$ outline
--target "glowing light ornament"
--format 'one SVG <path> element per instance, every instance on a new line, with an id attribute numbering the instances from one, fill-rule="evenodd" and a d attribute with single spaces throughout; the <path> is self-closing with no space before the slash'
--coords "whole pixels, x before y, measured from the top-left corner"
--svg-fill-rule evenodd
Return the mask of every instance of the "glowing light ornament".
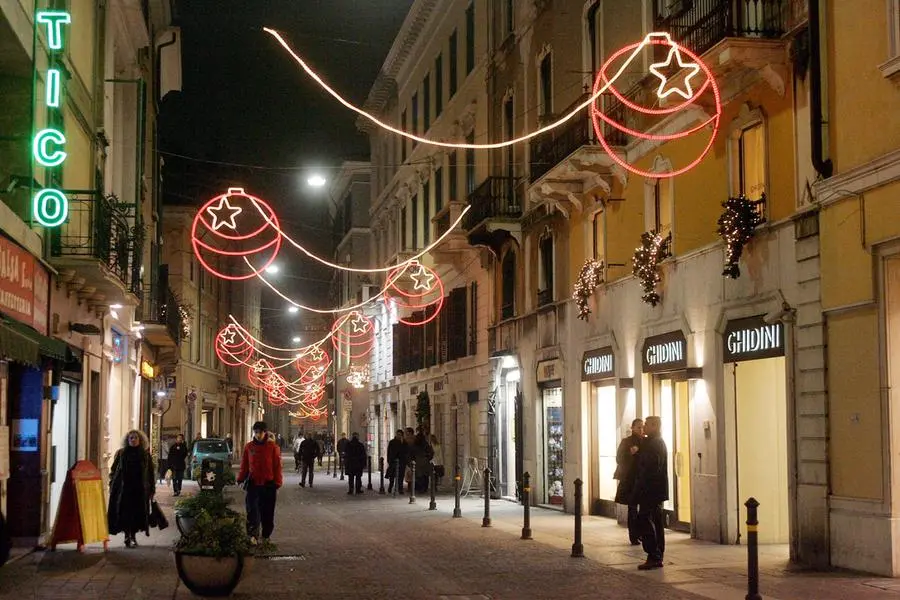
<path id="1" fill-rule="evenodd" d="M 215 339 L 214 348 L 216 354 L 220 361 L 229 366 L 239 366 L 247 364 L 252 357 L 255 351 L 254 347 L 241 333 L 238 327 L 233 324 L 230 324 L 220 330 Z"/>
<path id="2" fill-rule="evenodd" d="M 267 359 L 259 359 L 248 368 L 248 379 L 253 386 L 257 388 L 263 387 L 264 383 L 263 379 L 273 368 L 272 364 Z"/>
<path id="3" fill-rule="evenodd" d="M 229 188 L 227 192 L 210 200 L 202 206 L 195 216 L 191 230 L 192 247 L 201 265 L 215 276 L 229 280 L 244 280 L 256 277 L 274 261 L 281 247 L 282 239 L 276 214 L 270 206 L 260 199 L 248 194 L 241 188 Z"/>
<path id="4" fill-rule="evenodd" d="M 363 388 L 370 379 L 370 371 L 368 365 L 358 366 L 353 364 L 350 368 L 350 372 L 347 377 L 347 380 L 354 388 L 359 389 Z"/>
<path id="5" fill-rule="evenodd" d="M 328 353 L 323 350 L 318 343 L 308 348 L 299 355 L 295 362 L 296 367 L 300 375 L 300 383 L 310 383 L 324 378 L 332 361 Z"/>
<path id="6" fill-rule="evenodd" d="M 371 352 L 375 345 L 374 324 L 368 317 L 357 311 L 352 311 L 335 321 L 332 327 L 331 341 L 336 350 L 351 360 L 363 358 Z"/>
<path id="7" fill-rule="evenodd" d="M 415 261 L 396 269 L 389 274 L 384 294 L 386 299 L 394 302 L 398 309 L 398 313 L 402 315 L 406 311 L 423 311 L 424 317 L 419 320 L 414 320 L 409 317 L 400 316 L 399 321 L 405 324 L 413 326 L 426 324 L 436 318 L 444 303 L 444 286 L 436 272 Z"/>
<path id="8" fill-rule="evenodd" d="M 684 111 L 697 103 L 706 92 L 712 95 L 713 114 L 698 124 L 678 132 L 667 134 L 654 134 L 628 127 L 609 116 L 596 106 L 592 105 L 591 116 L 598 141 L 613 161 L 629 171 L 647 178 L 669 178 L 685 173 L 699 164 L 711 149 L 718 131 L 722 110 L 720 93 L 713 74 L 697 55 L 671 39 L 668 33 L 651 33 L 643 42 L 626 46 L 610 56 L 600 69 L 595 80 L 593 97 L 601 90 L 607 90 L 625 107 L 649 120 L 666 117 Z M 603 132 L 603 124 L 638 139 L 662 142 L 682 139 L 710 128 L 709 139 L 697 157 L 688 163 L 668 172 L 653 172 L 636 167 L 623 158 L 612 147 Z M 668 47 L 667 59 L 649 66 L 649 71 L 661 80 L 654 96 L 662 101 L 675 93 L 685 100 L 664 108 L 642 106 L 628 99 L 615 87 L 614 83 L 621 70 L 612 78 L 607 78 L 607 71 L 613 63 L 626 54 L 631 53 L 625 64 L 634 59 L 634 51 L 646 44 Z M 674 84 L 663 71 L 674 64 L 683 70 L 683 79 Z M 703 79 L 696 91 L 691 84 L 693 79 L 702 72 Z"/>

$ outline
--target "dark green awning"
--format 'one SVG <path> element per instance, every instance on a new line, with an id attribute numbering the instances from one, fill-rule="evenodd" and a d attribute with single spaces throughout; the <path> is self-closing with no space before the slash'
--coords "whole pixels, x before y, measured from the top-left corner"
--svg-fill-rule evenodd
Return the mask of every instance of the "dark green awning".
<path id="1" fill-rule="evenodd" d="M 0 356 L 13 361 L 33 366 L 39 366 L 40 362 L 40 351 L 39 344 L 34 340 L 19 333 L 15 330 L 8 326 L 8 322 L 0 322 Z"/>
<path id="2" fill-rule="evenodd" d="M 6 319 L 3 324 L 5 326 L 21 336 L 26 338 L 37 344 L 38 348 L 39 354 L 45 357 L 63 361 L 69 357 L 68 346 L 65 342 L 41 334 L 30 327 L 17 321 Z"/>

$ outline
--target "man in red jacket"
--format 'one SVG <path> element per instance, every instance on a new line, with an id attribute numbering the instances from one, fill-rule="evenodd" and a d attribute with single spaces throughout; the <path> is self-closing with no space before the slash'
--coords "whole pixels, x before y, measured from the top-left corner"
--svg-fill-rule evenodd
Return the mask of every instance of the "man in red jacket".
<path id="1" fill-rule="evenodd" d="M 241 467 L 237 480 L 238 484 L 245 484 L 246 496 L 247 527 L 251 545 L 256 545 L 261 522 L 263 543 L 267 543 L 274 529 L 274 516 L 277 490 L 283 484 L 281 453 L 277 444 L 268 438 L 266 422 L 258 421 L 253 426 L 253 439 L 246 444 L 242 456 Z"/>

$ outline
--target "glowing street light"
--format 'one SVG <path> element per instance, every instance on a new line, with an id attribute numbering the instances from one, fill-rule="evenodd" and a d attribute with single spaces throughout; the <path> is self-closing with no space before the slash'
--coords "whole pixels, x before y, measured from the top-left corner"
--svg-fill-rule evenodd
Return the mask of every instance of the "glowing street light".
<path id="1" fill-rule="evenodd" d="M 299 336 L 294 336 L 292 339 L 293 343 L 298 344 L 301 342 L 301 337 Z"/>
<path id="2" fill-rule="evenodd" d="M 299 312 L 299 307 L 292 305 L 288 307 L 288 312 L 292 314 L 295 314 Z"/>
<path id="3" fill-rule="evenodd" d="M 326 185 L 327 181 L 322 175 L 316 174 L 311 176 L 307 179 L 307 183 L 312 187 L 322 187 Z"/>
<path id="4" fill-rule="evenodd" d="M 266 273 L 271 274 L 277 274 L 280 270 L 279 266 L 274 264 L 269 266 L 265 269 Z"/>

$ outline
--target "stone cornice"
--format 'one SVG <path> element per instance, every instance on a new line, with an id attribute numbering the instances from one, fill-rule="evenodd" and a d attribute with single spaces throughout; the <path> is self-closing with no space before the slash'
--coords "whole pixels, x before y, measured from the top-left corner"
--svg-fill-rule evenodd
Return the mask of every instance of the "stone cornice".
<path id="1" fill-rule="evenodd" d="M 893 150 L 873 160 L 814 184 L 815 196 L 820 206 L 825 206 L 849 197 L 854 197 L 865 192 L 882 186 L 900 180 L 900 150 Z"/>

